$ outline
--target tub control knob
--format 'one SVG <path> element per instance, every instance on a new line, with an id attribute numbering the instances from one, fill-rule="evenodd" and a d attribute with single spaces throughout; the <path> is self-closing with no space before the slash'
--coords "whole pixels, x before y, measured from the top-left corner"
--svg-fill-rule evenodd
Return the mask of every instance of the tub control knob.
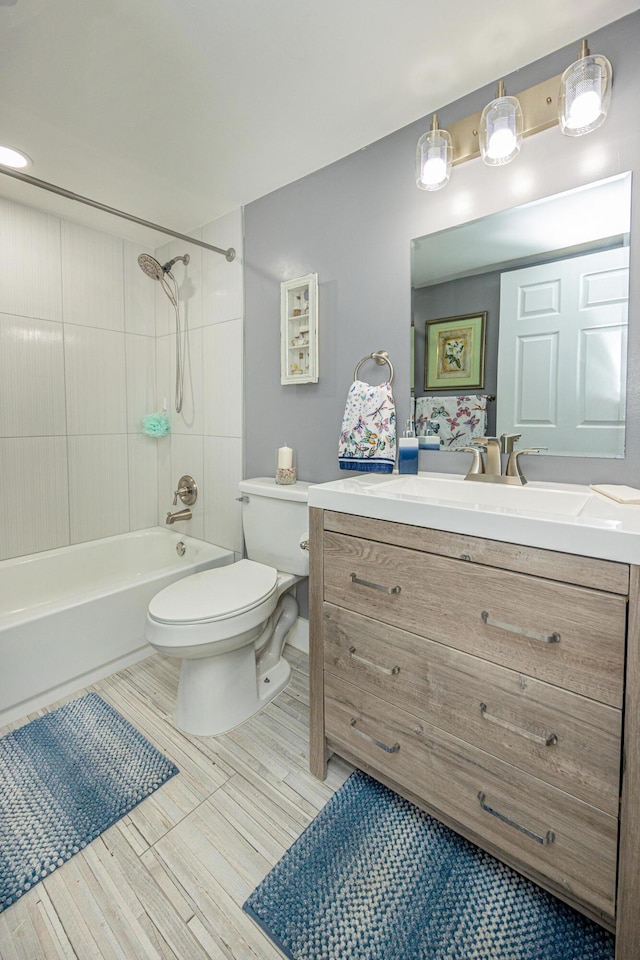
<path id="1" fill-rule="evenodd" d="M 178 497 L 186 506 L 192 506 L 196 502 L 198 494 L 197 482 L 189 475 L 183 475 L 179 480 L 177 489 L 174 492 L 173 505 L 176 506 Z"/>

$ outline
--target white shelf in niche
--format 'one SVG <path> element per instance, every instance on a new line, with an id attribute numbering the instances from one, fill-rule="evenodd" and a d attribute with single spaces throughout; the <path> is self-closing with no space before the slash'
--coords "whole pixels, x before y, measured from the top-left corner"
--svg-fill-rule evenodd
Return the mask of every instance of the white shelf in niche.
<path id="1" fill-rule="evenodd" d="M 281 384 L 317 383 L 318 379 L 318 344 L 317 321 L 318 292 L 317 274 L 309 274 L 302 277 L 281 283 Z"/>

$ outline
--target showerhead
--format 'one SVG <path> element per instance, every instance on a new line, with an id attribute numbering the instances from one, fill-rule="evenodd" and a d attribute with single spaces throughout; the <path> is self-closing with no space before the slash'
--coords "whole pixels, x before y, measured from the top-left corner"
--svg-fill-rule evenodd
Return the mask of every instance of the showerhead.
<path id="1" fill-rule="evenodd" d="M 169 272 L 174 264 L 181 260 L 185 265 L 189 263 L 190 258 L 188 254 L 176 257 L 162 265 L 152 256 L 143 253 L 138 256 L 138 263 L 140 267 L 147 276 L 155 280 L 162 280 L 165 274 Z"/>
<path id="2" fill-rule="evenodd" d="M 140 254 L 137 259 L 140 267 L 147 276 L 155 280 L 161 280 L 164 274 L 164 270 L 161 264 L 153 257 L 147 254 Z"/>

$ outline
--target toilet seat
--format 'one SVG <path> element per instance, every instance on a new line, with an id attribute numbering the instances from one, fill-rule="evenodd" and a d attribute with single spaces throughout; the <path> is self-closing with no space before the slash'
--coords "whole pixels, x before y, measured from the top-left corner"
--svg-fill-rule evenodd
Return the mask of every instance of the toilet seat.
<path id="1" fill-rule="evenodd" d="M 278 585 L 278 571 L 271 567 L 245 558 L 236 563 L 208 570 L 183 578 L 160 591 L 152 600 L 148 609 L 149 618 L 159 623 L 176 625 L 218 622 L 237 617 L 265 604 L 275 596 Z"/>

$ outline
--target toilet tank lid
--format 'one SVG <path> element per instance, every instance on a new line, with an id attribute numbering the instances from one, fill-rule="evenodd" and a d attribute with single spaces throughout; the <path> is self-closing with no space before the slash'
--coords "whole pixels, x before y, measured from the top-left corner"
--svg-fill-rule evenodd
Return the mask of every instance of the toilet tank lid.
<path id="1" fill-rule="evenodd" d="M 261 477 L 239 481 L 238 488 L 244 494 L 282 499 L 308 502 L 308 489 L 314 484 L 312 482 L 298 480 L 295 484 L 277 484 L 274 478 L 268 477 Z"/>

